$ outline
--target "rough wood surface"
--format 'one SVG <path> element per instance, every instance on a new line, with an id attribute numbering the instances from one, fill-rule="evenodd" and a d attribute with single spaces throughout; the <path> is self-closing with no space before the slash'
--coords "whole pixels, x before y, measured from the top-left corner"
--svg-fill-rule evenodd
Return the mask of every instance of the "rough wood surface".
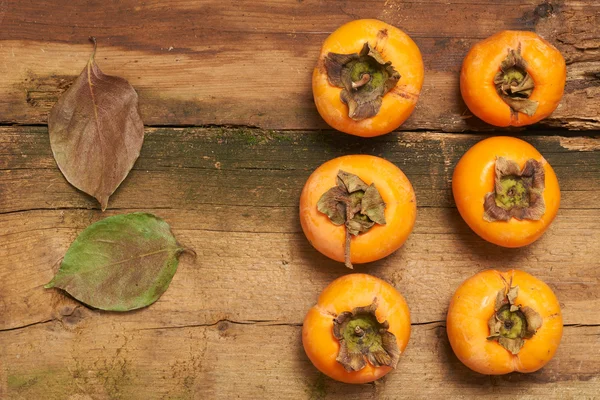
<path id="1" fill-rule="evenodd" d="M 523 249 L 502 249 L 485 242 L 469 230 L 454 208 L 449 183 L 454 166 L 464 151 L 484 136 L 413 132 L 394 134 L 368 141 L 333 132 L 282 132 L 246 129 L 148 128 L 142 154 L 129 177 L 115 193 L 108 212 L 100 213 L 94 200 L 71 187 L 60 174 L 51 156 L 46 127 L 5 127 L 0 129 L 0 399 L 101 399 L 254 398 L 311 399 L 338 398 L 496 398 L 502 395 L 529 398 L 594 398 L 600 391 L 600 256 L 600 138 L 527 136 L 553 166 L 560 180 L 563 199 L 557 219 L 539 241 Z M 413 334 L 398 369 L 378 384 L 352 386 L 336 383 L 317 372 L 305 356 L 299 339 L 303 316 L 329 281 L 348 272 L 341 264 L 326 259 L 310 246 L 300 229 L 296 207 L 303 184 L 313 169 L 330 158 L 350 153 L 365 153 L 383 156 L 402 168 L 415 187 L 419 209 L 415 229 L 403 248 L 386 259 L 357 268 L 390 281 L 405 295 L 412 312 Z M 454 357 L 447 340 L 443 322 L 449 299 L 460 282 L 477 271 L 487 268 L 523 268 L 549 283 L 561 301 L 566 325 L 562 346 L 545 369 L 530 375 L 515 374 L 492 378 L 472 373 Z M 168 220 L 180 242 L 196 251 L 198 257 L 184 256 L 169 290 L 152 307 L 125 314 L 91 311 L 58 291 L 43 289 L 72 240 L 90 223 L 109 215 L 138 210 L 150 211 Z"/>
<path id="2" fill-rule="evenodd" d="M 104 72 L 125 77 L 138 90 L 144 122 L 148 125 L 185 125 L 228 124 L 261 127 L 267 129 L 318 129 L 326 127 L 315 108 L 312 98 L 310 79 L 322 41 L 341 24 L 357 18 L 378 18 L 399 27 L 412 36 L 421 49 L 426 69 L 425 85 L 415 112 L 401 129 L 456 131 L 491 129 L 469 113 L 459 94 L 458 76 L 462 59 L 474 43 L 502 29 L 534 30 L 558 47 L 568 62 L 568 79 L 565 96 L 556 112 L 539 126 L 575 129 L 600 129 L 600 3 L 594 0 L 466 0 L 462 1 L 344 0 L 246 0 L 234 2 L 211 0 L 163 1 L 79 1 L 0 0 L 0 123 L 45 124 L 49 109 L 84 67 L 91 50 L 87 36 L 97 36 L 99 45 L 97 61 Z"/>
<path id="3" fill-rule="evenodd" d="M 600 124 L 600 3 L 593 0 L 326 0 L 163 1 L 0 0 L 0 399 L 297 399 L 498 398 L 593 399 L 600 394 L 600 147 L 598 135 Z M 305 356 L 300 339 L 302 319 L 325 285 L 349 270 L 314 251 L 301 232 L 297 208 L 300 191 L 309 174 L 325 160 L 352 152 L 383 156 L 402 168 L 415 187 L 418 205 L 417 223 L 406 245 L 392 256 L 357 269 L 387 279 L 405 295 L 412 312 L 413 336 L 397 370 L 376 384 L 354 386 L 337 383 L 320 374 Z M 469 230 L 456 211 L 450 189 L 451 172 L 462 153 L 485 136 L 442 133 L 491 130 L 468 111 L 458 91 L 458 75 L 463 57 L 474 43 L 502 29 L 534 30 L 558 47 L 568 62 L 565 98 L 552 116 L 525 133 L 556 170 L 562 190 L 561 211 L 542 239 L 523 249 L 502 249 L 483 241 Z M 367 141 L 328 131 L 315 109 L 309 81 L 322 41 L 341 24 L 357 18 L 378 18 L 409 32 L 421 49 L 426 67 L 425 84 L 417 108 L 400 132 Z M 560 300 L 566 325 L 562 344 L 554 360 L 537 373 L 489 377 L 471 372 L 455 358 L 446 338 L 444 317 L 451 294 L 465 278 L 485 268 L 521 268 L 548 282 Z M 138 92 L 147 134 L 141 155 L 131 173 L 111 199 L 108 212 L 100 213 L 94 200 L 67 184 L 52 158 L 46 127 L 8 125 L 45 125 L 50 108 L 83 68 L 91 50 L 87 36 L 99 38 L 98 63 L 105 73 L 126 77 Z M 111 214 L 148 210 L 168 220 L 180 242 L 196 251 L 197 257 L 183 256 L 172 284 L 159 301 L 146 309 L 123 314 L 90 310 L 58 290 L 43 290 L 71 242 L 86 226 Z M 241 128 L 189 128 L 185 125 L 237 125 Z"/>

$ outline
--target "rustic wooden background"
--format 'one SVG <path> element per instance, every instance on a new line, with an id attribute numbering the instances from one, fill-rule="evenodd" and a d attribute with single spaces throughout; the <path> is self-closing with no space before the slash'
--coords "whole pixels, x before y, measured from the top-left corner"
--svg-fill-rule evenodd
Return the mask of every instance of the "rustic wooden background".
<path id="1" fill-rule="evenodd" d="M 600 399 L 600 137 L 600 5 L 597 1 L 435 0 L 279 0 L 215 1 L 0 0 L 0 399 L 163 399 L 264 398 L 297 399 L 496 398 L 500 397 Z M 328 282 L 350 271 L 314 251 L 300 230 L 297 208 L 301 188 L 312 170 L 328 159 L 353 152 L 383 156 L 402 168 L 415 187 L 419 207 L 415 229 L 403 248 L 388 258 L 357 269 L 389 280 L 405 295 L 412 312 L 413 334 L 397 370 L 377 383 L 355 386 L 336 383 L 318 372 L 303 353 L 300 337 L 302 317 Z M 400 131 L 367 141 L 328 130 L 314 108 L 309 80 L 322 40 L 339 25 L 355 18 L 378 18 L 406 30 L 421 48 L 426 68 L 425 86 L 416 110 Z M 483 268 L 522 268 L 549 283 L 561 301 L 565 322 L 564 339 L 554 360 L 537 373 L 488 377 L 471 372 L 457 360 L 447 342 L 444 319 L 449 299 L 461 281 Z M 84 67 L 91 50 L 87 36 L 98 37 L 97 61 L 105 73 L 123 76 L 137 89 L 147 131 L 141 158 L 102 214 L 94 200 L 71 187 L 56 167 L 49 145 L 46 123 L 49 109 Z M 198 257 L 184 256 L 170 288 L 154 306 L 124 314 L 92 311 L 56 290 L 43 290 L 71 242 L 87 225 L 106 216 L 138 210 L 150 211 L 168 220 L 180 242 L 194 249 Z M 470 146 L 490 134 L 518 135 L 533 143 L 556 169 L 564 196 L 558 217 L 543 238 L 527 248 L 510 250 L 488 244 L 471 232 L 456 211 L 449 186 L 454 164 Z M 502 29 L 535 30 L 560 49 L 569 63 L 565 97 L 553 116 L 526 131 L 494 130 L 471 115 L 460 98 L 458 84 L 459 64 L 472 44 Z"/>

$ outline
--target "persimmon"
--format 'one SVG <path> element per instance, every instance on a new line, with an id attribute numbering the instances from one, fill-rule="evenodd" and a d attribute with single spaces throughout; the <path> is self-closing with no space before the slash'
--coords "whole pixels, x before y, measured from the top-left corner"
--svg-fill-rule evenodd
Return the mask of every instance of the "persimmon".
<path id="1" fill-rule="evenodd" d="M 547 364 L 554 355 L 561 340 L 563 326 L 560 305 L 552 290 L 542 281 L 523 271 L 511 270 L 504 272 L 493 270 L 485 270 L 468 279 L 458 288 L 451 301 L 447 316 L 447 332 L 451 346 L 459 360 L 474 371 L 484 374 L 496 375 L 509 373 L 515 371 L 526 373 L 535 371 Z"/>
<path id="2" fill-rule="evenodd" d="M 348 383 L 368 383 L 380 378 L 395 368 L 409 340 L 411 328 L 409 308 L 403 296 L 390 284 L 378 278 L 364 274 L 351 274 L 336 279 L 319 296 L 317 304 L 309 310 L 304 320 L 302 332 L 303 345 L 307 355 L 316 368 L 333 379 Z"/>
<path id="3" fill-rule="evenodd" d="M 558 180 L 551 166 L 533 146 L 522 140 L 511 137 L 493 137 L 481 141 L 468 150 L 458 162 L 453 173 L 452 186 L 455 203 L 462 217 L 474 232 L 484 239 L 498 245 L 511 248 L 525 246 L 537 240 L 547 229 L 557 214 L 560 202 L 560 192 Z"/>
<path id="4" fill-rule="evenodd" d="M 474 45 L 464 59 L 460 77 L 460 87 L 463 99 L 472 113 L 487 123 L 500 127 L 529 125 L 539 121 L 548 116 L 557 108 L 563 93 L 566 80 L 566 63 L 560 51 L 535 33 L 526 31 L 502 31 Z"/>
<path id="5" fill-rule="evenodd" d="M 300 197 L 300 219 L 303 230 L 310 243 L 319 251 L 332 259 L 345 262 L 346 266 L 352 269 L 352 263 L 365 263 L 383 258 L 395 251 L 404 243 L 412 230 L 416 217 L 416 201 L 414 191 L 409 180 L 400 169 L 390 162 L 378 157 L 367 155 L 348 155 L 331 160 L 318 167 L 307 180 Z"/>
<path id="6" fill-rule="evenodd" d="M 415 107 L 423 84 L 424 70 L 421 54 L 418 47 L 406 33 L 395 27 L 378 20 L 370 19 L 350 21 L 337 29 L 325 40 L 312 78 L 313 94 L 318 111 L 325 121 L 334 128 L 343 132 L 364 137 L 371 137 L 389 133 L 401 125 L 409 116 Z"/>

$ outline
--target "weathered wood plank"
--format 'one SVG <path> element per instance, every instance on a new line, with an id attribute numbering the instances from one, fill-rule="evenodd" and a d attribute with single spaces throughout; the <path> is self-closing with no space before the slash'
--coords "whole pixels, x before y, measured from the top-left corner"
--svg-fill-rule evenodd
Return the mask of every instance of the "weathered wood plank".
<path id="1" fill-rule="evenodd" d="M 260 320 L 278 322 L 300 321 L 318 294 L 330 281 L 347 272 L 341 264 L 328 260 L 313 249 L 298 229 L 294 209 L 279 210 L 273 219 L 245 232 L 235 230 L 232 216 L 223 213 L 207 219 L 197 212 L 160 210 L 150 210 L 167 219 L 181 242 L 198 252 L 197 260 L 185 256 L 168 292 L 144 314 L 133 313 L 131 318 L 160 326 L 215 322 L 222 319 L 242 321 Z M 452 209 L 438 210 L 427 208 L 420 210 L 415 230 L 402 250 L 383 260 L 357 269 L 383 278 L 395 284 L 405 296 L 412 310 L 413 321 L 419 323 L 443 320 L 450 297 L 458 285 L 467 277 L 484 268 L 519 268 L 527 270 L 550 284 L 561 301 L 567 324 L 600 324 L 597 309 L 600 305 L 600 291 L 597 274 L 597 245 L 600 241 L 600 225 L 597 211 L 585 211 L 577 218 L 570 212 L 558 219 L 546 236 L 526 249 L 508 251 L 483 242 L 472 234 Z M 17 226 L 20 232 L 2 235 L 3 248 L 0 252 L 4 267 L 0 273 L 3 288 L 0 305 L 3 317 L 0 328 L 13 328 L 53 318 L 66 300 L 60 292 L 43 289 L 43 285 L 51 279 L 59 261 L 72 241 L 87 224 L 104 216 L 94 211 L 38 211 L 0 217 L 1 226 Z M 246 227 L 262 217 L 250 211 L 242 224 Z"/>
<path id="2" fill-rule="evenodd" d="M 394 0 L 379 1 L 337 0 L 326 1 L 246 0 L 232 4 L 216 0 L 167 2 L 155 0 L 142 3 L 130 0 L 95 6 L 93 2 L 4 0 L 0 5 L 0 122 L 28 124 L 45 122 L 50 108 L 86 63 L 91 47 L 86 41 L 90 34 L 99 38 L 98 61 L 105 72 L 126 77 L 138 91 L 144 120 L 147 125 L 210 124 L 252 125 L 270 129 L 312 129 L 325 127 L 313 104 L 310 78 L 322 40 L 339 25 L 356 18 L 378 18 L 402 28 L 412 36 L 421 48 L 426 68 L 425 85 L 415 113 L 401 128 L 407 130 L 424 129 L 450 131 L 491 129 L 471 115 L 462 101 L 458 89 L 458 75 L 463 57 L 475 42 L 503 29 L 536 30 L 559 48 L 569 64 L 565 97 L 556 112 L 540 125 L 576 129 L 600 129 L 600 4 L 593 0 L 573 1 L 497 1 L 467 0 L 459 2 L 433 0 L 413 2 Z"/>
<path id="3" fill-rule="evenodd" d="M 236 398 L 323 399 L 470 398 L 496 399 L 500 396 L 528 399 L 594 398 L 597 394 L 600 371 L 598 338 L 600 327 L 566 327 L 562 343 L 554 359 L 542 370 L 532 374 L 492 377 L 476 374 L 461 364 L 452 353 L 442 323 L 414 326 L 410 342 L 396 370 L 375 384 L 355 386 L 338 383 L 319 373 L 310 363 L 302 349 L 299 325 L 240 324 L 222 321 L 210 326 L 150 329 L 128 322 L 128 315 L 107 315 L 86 310 L 76 316 L 66 316 L 58 320 L 24 329 L 0 333 L 0 358 L 5 364 L 5 380 L 0 379 L 0 393 L 15 399 L 227 399 Z"/>
<path id="4" fill-rule="evenodd" d="M 198 209 L 208 206 L 296 206 L 300 191 L 309 175 L 317 166 L 331 158 L 352 153 L 367 153 L 382 156 L 397 164 L 409 176 L 416 191 L 418 204 L 423 207 L 454 207 L 449 184 L 454 166 L 467 149 L 486 136 L 466 136 L 414 133 L 385 136 L 367 141 L 329 132 L 308 132 L 301 134 L 264 131 L 253 129 L 182 129 L 148 129 L 142 154 L 130 175 L 111 199 L 110 206 L 114 208 L 157 208 Z M 95 201 L 68 185 L 55 165 L 49 145 L 46 128 L 35 128 L 3 128 L 0 133 L 0 162 L 0 189 L 6 194 L 0 197 L 0 212 L 46 208 L 95 208 Z M 595 200 L 600 194 L 600 167 L 598 152 L 590 151 L 599 148 L 599 139 L 530 136 L 528 140 L 547 158 L 558 174 L 561 184 L 563 209 L 590 208 L 597 204 Z"/>

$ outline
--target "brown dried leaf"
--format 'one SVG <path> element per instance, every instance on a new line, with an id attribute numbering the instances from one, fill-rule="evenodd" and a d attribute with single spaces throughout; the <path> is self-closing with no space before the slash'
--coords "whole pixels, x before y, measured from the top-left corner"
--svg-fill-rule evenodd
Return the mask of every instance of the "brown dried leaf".
<path id="1" fill-rule="evenodd" d="M 144 137 L 144 129 L 138 108 L 138 96 L 130 84 L 123 78 L 105 75 L 96 64 L 94 58 L 96 47 L 93 37 L 94 51 L 87 65 L 73 84 L 59 99 L 51 111 L 48 120 L 50 142 L 55 159 L 62 173 L 71 184 L 80 190 L 95 197 L 100 203 L 102 210 L 106 209 L 109 197 L 126 177 L 139 155 Z"/>

